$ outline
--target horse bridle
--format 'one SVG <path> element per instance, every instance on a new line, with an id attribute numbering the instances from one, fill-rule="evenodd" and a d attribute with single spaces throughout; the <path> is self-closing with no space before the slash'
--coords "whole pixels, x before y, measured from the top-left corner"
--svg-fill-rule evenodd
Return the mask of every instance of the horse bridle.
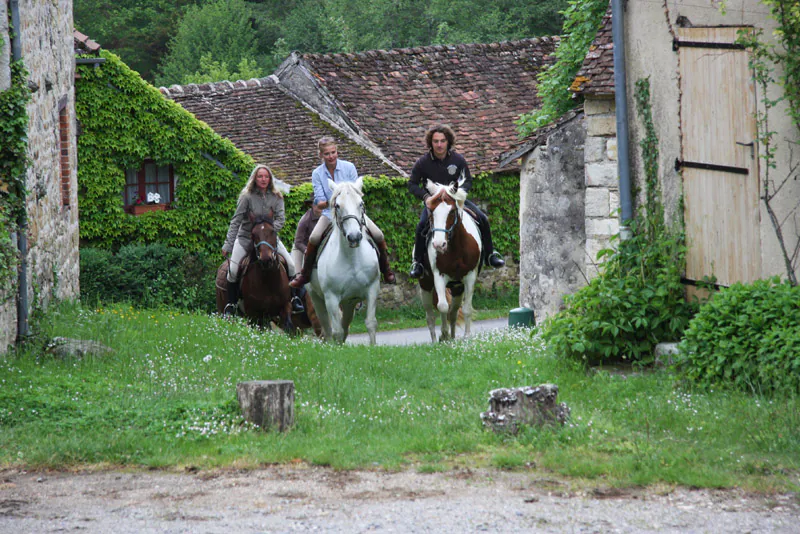
<path id="1" fill-rule="evenodd" d="M 334 205 L 335 220 L 337 225 L 342 233 L 344 233 L 343 225 L 345 221 L 349 219 L 353 219 L 357 221 L 361 230 L 363 230 L 366 223 L 365 220 L 365 209 L 363 205 L 360 208 L 361 214 L 360 218 L 355 215 L 347 215 L 340 217 L 338 208 Z"/>
<path id="2" fill-rule="evenodd" d="M 266 241 L 261 241 L 255 244 L 255 249 L 258 250 L 261 245 L 265 245 L 270 249 L 271 249 L 273 253 L 277 254 L 277 247 L 272 245 Z"/>
<path id="3" fill-rule="evenodd" d="M 442 232 L 446 234 L 446 238 L 448 241 L 454 229 L 458 224 L 460 220 L 459 211 L 456 205 L 454 223 L 448 228 L 436 228 L 433 224 L 433 215 L 431 210 L 429 210 L 429 218 L 431 222 L 431 228 L 432 232 Z"/>

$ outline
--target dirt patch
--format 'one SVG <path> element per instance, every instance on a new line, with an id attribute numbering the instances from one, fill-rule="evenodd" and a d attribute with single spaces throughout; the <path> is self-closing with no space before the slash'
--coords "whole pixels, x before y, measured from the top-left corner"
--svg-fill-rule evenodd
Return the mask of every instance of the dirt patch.
<path id="1" fill-rule="evenodd" d="M 414 472 L 342 471 L 306 466 L 274 466 L 252 471 L 201 471 L 178 473 L 154 471 L 109 471 L 85 473 L 38 473 L 13 470 L 0 471 L 0 532 L 33 533 L 70 531 L 128 533 L 151 532 L 284 532 L 315 531 L 341 533 L 375 531 L 398 532 L 507 532 L 516 530 L 544 532 L 796 532 L 800 519 L 800 505 L 797 494 L 752 495 L 738 490 L 697 490 L 670 487 L 621 489 L 608 487 L 586 488 L 539 471 L 513 472 L 477 469 L 425 474 Z"/>

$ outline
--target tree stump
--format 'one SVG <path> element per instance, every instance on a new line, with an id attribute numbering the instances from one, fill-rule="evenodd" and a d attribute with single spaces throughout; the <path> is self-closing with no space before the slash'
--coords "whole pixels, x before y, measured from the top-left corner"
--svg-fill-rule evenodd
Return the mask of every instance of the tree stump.
<path id="1" fill-rule="evenodd" d="M 508 431 L 512 433 L 518 432 L 520 425 L 532 425 L 541 426 L 546 424 L 557 423 L 563 425 L 569 416 L 570 410 L 565 403 L 557 404 L 558 387 L 553 384 L 544 384 L 537 387 L 503 388 L 492 390 L 489 399 L 490 407 L 489 411 L 482 413 L 481 418 L 485 425 L 496 431 Z"/>
<path id="2" fill-rule="evenodd" d="M 277 381 L 255 381 L 241 382 L 237 384 L 237 396 L 240 408 L 245 419 L 261 427 L 266 430 L 273 429 L 283 432 L 294 424 L 294 382 L 289 380 L 279 380 Z"/>

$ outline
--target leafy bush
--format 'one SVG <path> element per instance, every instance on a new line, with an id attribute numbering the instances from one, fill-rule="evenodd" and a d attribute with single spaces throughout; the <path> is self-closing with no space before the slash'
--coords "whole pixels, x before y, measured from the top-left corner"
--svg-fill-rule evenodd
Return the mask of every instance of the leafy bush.
<path id="1" fill-rule="evenodd" d="M 151 307 L 161 306 L 212 311 L 215 306 L 215 293 L 214 282 L 217 262 L 200 253 L 188 253 L 182 250 L 159 244 L 145 245 L 130 245 L 123 247 L 115 254 L 103 249 L 81 248 L 80 283 L 83 302 L 124 302 Z"/>
<path id="2" fill-rule="evenodd" d="M 716 294 L 700 308 L 699 313 L 690 323 L 680 347 L 677 365 L 686 377 L 704 387 L 721 384 L 729 384 L 739 389 L 762 392 L 784 390 L 800 392 L 800 288 L 775 279 L 762 280 L 749 284 L 738 283 Z"/>
<path id="3" fill-rule="evenodd" d="M 586 286 L 575 293 L 565 297 L 565 309 L 545 324 L 544 336 L 551 349 L 557 354 L 595 364 L 607 362 L 634 361 L 646 362 L 651 358 L 655 344 L 661 341 L 678 341 L 696 309 L 696 304 L 686 302 L 680 278 L 684 260 L 685 248 L 680 238 L 666 235 L 660 239 L 650 239 L 645 232 L 638 236 L 635 231 L 632 238 L 619 242 L 618 251 L 604 250 L 598 256 L 611 256 L 602 266 L 602 272 Z"/>

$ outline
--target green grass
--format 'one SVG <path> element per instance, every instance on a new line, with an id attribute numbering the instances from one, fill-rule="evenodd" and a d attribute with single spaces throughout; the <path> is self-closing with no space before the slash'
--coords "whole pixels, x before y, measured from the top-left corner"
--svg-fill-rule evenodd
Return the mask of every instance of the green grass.
<path id="1" fill-rule="evenodd" d="M 487 288 L 477 287 L 473 299 L 473 321 L 506 317 L 509 311 L 519 306 L 518 301 L 519 285 L 504 285 L 499 287 Z M 378 331 L 386 331 L 402 329 L 426 327 L 425 311 L 418 296 L 412 304 L 395 308 L 378 307 L 376 314 L 378 322 Z M 365 306 L 357 311 L 351 324 L 350 333 L 366 333 L 364 321 L 366 313 Z M 440 320 L 437 313 L 437 333 L 441 327 Z"/>
<path id="2" fill-rule="evenodd" d="M 759 491 L 796 490 L 800 484 L 800 403 L 797 398 L 766 399 L 721 391 L 703 393 L 680 389 L 668 371 L 617 374 L 606 371 L 590 372 L 549 355 L 525 330 L 481 335 L 462 343 L 408 347 L 329 346 L 310 338 L 290 339 L 280 334 L 258 332 L 237 321 L 229 323 L 217 317 L 115 307 L 94 310 L 65 306 L 41 322 L 41 337 L 62 336 L 98 340 L 115 350 L 110 356 L 63 362 L 31 348 L 0 362 L 0 467 L 61 468 L 91 464 L 158 467 L 247 467 L 300 461 L 337 468 L 410 468 L 427 473 L 458 466 L 527 469 L 533 466 L 594 484 L 614 485 L 675 484 L 703 487 L 743 487 Z M 483 428 L 478 414 L 486 409 L 491 388 L 547 383 L 559 384 L 560 398 L 572 409 L 572 420 L 564 427 L 525 430 L 516 436 L 498 435 Z M 236 382 L 257 379 L 291 379 L 296 387 L 296 425 L 284 434 L 262 432 L 243 423 L 235 399 Z"/>

